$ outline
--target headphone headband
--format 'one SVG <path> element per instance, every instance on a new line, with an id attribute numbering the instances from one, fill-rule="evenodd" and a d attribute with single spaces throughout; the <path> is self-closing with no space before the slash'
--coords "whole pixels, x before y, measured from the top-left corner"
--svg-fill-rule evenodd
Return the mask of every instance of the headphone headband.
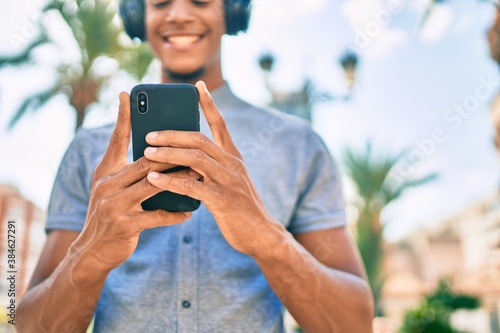
<path id="1" fill-rule="evenodd" d="M 126 32 L 132 39 L 137 38 L 144 42 L 147 39 L 145 25 L 145 7 L 144 0 L 120 0 L 119 5 L 119 11 L 123 21 L 125 30 Z M 241 31 L 246 32 L 248 26 L 250 14 L 250 4 L 251 0 L 224 0 L 226 34 L 231 35 L 236 35 Z"/>

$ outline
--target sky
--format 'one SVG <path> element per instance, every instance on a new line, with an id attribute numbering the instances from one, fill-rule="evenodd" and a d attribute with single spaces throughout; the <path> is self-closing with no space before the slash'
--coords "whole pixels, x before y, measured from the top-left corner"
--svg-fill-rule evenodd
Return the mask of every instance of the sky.
<path id="1" fill-rule="evenodd" d="M 270 80 L 277 90 L 291 91 L 300 87 L 307 76 L 321 90 L 342 97 L 347 88 L 338 60 L 346 48 L 355 51 L 359 57 L 355 86 L 351 101 L 336 100 L 317 104 L 313 111 L 313 127 L 322 137 L 341 167 L 343 154 L 348 148 L 360 152 L 370 140 L 376 156 L 394 155 L 406 149 L 408 153 L 390 176 L 395 182 L 432 173 L 440 175 L 436 181 L 408 191 L 383 212 L 383 220 L 387 223 L 385 233 L 387 240 L 396 240 L 421 227 L 434 225 L 444 218 L 458 213 L 474 203 L 494 194 L 500 184 L 498 156 L 493 146 L 493 129 L 489 112 L 490 105 L 500 88 L 498 67 L 489 56 L 486 33 L 493 20 L 494 6 L 489 1 L 450 0 L 436 6 L 423 25 L 423 19 L 428 0 L 355 0 L 339 1 L 317 0 L 256 0 L 254 4 L 248 34 L 235 37 L 225 37 L 223 44 L 223 68 L 225 76 L 236 94 L 254 104 L 263 105 L 270 99 L 257 60 L 263 52 L 273 52 L 277 61 Z M 7 131 L 6 126 L 16 107 L 29 92 L 41 88 L 51 80 L 50 72 L 42 69 L 20 71 L 6 69 L 0 75 L 0 183 L 12 184 L 42 209 L 46 208 L 57 167 L 73 135 L 74 117 L 63 96 L 58 97 L 42 109 L 23 118 L 12 131 Z M 0 12 L 0 54 L 11 53 L 19 49 L 26 38 L 36 34 L 37 9 L 43 4 L 42 0 L 3 2 Z M 85 126 L 90 127 L 113 121 L 116 115 L 118 90 L 130 90 L 133 82 L 121 76 L 109 91 L 102 93 L 103 104 L 90 109 Z M 64 40 L 68 33 L 55 22 L 51 26 L 57 39 Z M 70 46 L 60 50 L 69 60 L 76 55 Z M 346 180 L 346 196 L 350 201 L 354 191 Z M 52 63 L 54 54 L 43 55 L 43 63 Z"/>

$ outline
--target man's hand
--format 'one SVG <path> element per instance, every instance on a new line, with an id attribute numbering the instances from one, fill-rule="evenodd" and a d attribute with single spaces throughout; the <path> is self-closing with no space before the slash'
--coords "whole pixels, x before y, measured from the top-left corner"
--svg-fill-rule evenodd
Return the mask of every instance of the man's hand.
<path id="1" fill-rule="evenodd" d="M 203 177 L 197 181 L 191 177 L 182 179 L 168 174 L 161 174 L 157 172 L 150 172 L 147 178 L 151 184 L 162 189 L 189 196 L 202 201 L 214 217 L 224 237 L 236 250 L 251 255 L 257 255 L 263 244 L 271 244 L 276 241 L 276 233 L 268 232 L 273 228 L 282 228 L 281 224 L 272 217 L 265 207 L 254 186 L 247 170 L 226 126 L 225 120 L 217 108 L 204 83 L 200 81 L 196 85 L 199 92 L 201 106 L 214 138 L 214 142 L 204 135 L 197 132 L 173 131 L 164 131 L 148 133 L 146 139 L 149 144 L 158 148 L 149 147 L 145 151 L 145 156 L 151 161 L 188 166 Z"/>
<path id="2" fill-rule="evenodd" d="M 147 181 L 146 176 L 150 171 L 162 171 L 175 165 L 152 162 L 144 158 L 130 164 L 126 161 L 130 137 L 130 114 L 129 95 L 121 92 L 118 119 L 107 149 L 93 175 L 87 216 L 83 229 L 80 233 L 62 230 L 55 230 L 50 233 L 30 285 L 30 289 L 23 297 L 18 308 L 18 324 L 15 328 L 20 332 L 85 332 L 93 316 L 107 276 L 110 271 L 128 258 L 136 249 L 140 232 L 146 229 L 180 223 L 189 217 L 191 213 L 172 213 L 161 210 L 155 211 L 143 211 L 141 205 L 142 201 L 161 191 Z M 172 177 L 199 179 L 200 175 L 190 170 L 183 170 L 172 174 Z"/>
<path id="3" fill-rule="evenodd" d="M 92 267 L 96 266 L 106 272 L 114 268 L 130 257 L 137 245 L 140 232 L 146 229 L 162 226 L 177 224 L 186 220 L 192 214 L 180 212 L 175 213 L 162 210 L 144 211 L 141 206 L 141 202 L 161 191 L 147 180 L 146 175 L 152 171 L 160 171 L 173 167 L 174 164 L 158 163 L 142 158 L 131 164 L 127 163 L 127 155 L 130 139 L 130 108 L 129 95 L 121 92 L 118 119 L 107 149 L 101 161 L 94 171 L 90 196 L 88 211 L 84 227 L 80 235 L 73 245 L 73 249 L 85 254 L 85 260 L 90 260 Z M 200 178 L 200 175 L 189 170 L 183 170 L 170 174 L 171 178 L 183 180 Z"/>

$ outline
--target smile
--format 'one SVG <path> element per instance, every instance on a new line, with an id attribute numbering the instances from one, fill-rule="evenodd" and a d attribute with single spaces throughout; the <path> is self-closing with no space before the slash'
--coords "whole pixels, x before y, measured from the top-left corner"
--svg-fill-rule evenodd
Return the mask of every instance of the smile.
<path id="1" fill-rule="evenodd" d="M 203 35 L 174 35 L 176 36 L 170 35 L 172 36 L 162 36 L 164 42 L 170 44 L 175 47 L 182 47 L 189 46 L 196 43 L 197 42 L 202 39 Z"/>

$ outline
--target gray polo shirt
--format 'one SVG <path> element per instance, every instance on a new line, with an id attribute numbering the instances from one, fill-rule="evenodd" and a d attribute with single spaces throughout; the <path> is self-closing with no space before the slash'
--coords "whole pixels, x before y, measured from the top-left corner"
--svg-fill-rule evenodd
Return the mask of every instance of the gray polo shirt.
<path id="1" fill-rule="evenodd" d="M 283 306 L 268 284 L 260 268 L 252 258 L 233 249 L 224 238 L 210 212 L 202 204 L 189 220 L 179 225 L 155 228 L 141 233 L 137 249 L 129 259 L 111 272 L 106 281 L 96 310 L 94 332 L 190 332 L 283 332 Z M 340 177 L 336 166 L 322 141 L 306 122 L 277 111 L 257 108 L 235 97 L 225 85 L 213 92 L 213 98 L 226 120 L 231 134 L 242 155 L 257 190 L 271 214 L 293 234 L 341 226 L 346 224 Z M 92 172 L 102 157 L 113 129 L 113 124 L 98 128 L 80 130 L 63 158 L 54 186 L 48 210 L 47 231 L 58 229 L 81 231 L 86 217 Z M 202 114 L 201 131 L 211 138 L 211 133 Z"/>

